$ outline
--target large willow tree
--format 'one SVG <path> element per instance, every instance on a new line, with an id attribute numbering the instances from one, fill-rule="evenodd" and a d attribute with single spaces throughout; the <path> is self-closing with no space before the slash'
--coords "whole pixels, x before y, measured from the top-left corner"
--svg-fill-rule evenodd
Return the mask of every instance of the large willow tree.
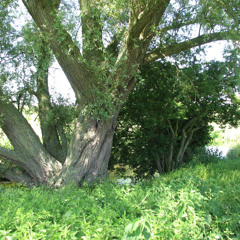
<path id="1" fill-rule="evenodd" d="M 10 101 L 5 92 L 0 88 L 1 94 L 0 103 L 1 127 L 12 144 L 13 150 L 0 147 L 0 158 L 6 162 L 13 164 L 18 168 L 7 168 L 7 163 L 1 171 L 1 175 L 10 179 L 25 182 L 29 184 L 59 186 L 72 182 L 79 184 L 83 181 L 93 181 L 106 177 L 113 137 L 120 108 L 134 85 L 140 66 L 168 57 L 173 56 L 217 40 L 231 40 L 235 42 L 239 40 L 239 1 L 233 0 L 228 1 L 220 0 L 209 1 L 199 0 L 194 1 L 174 0 L 79 0 L 68 12 L 64 6 L 70 6 L 74 1 L 54 0 L 22 0 L 28 12 L 41 32 L 36 60 L 35 89 L 29 89 L 28 85 L 25 90 L 37 97 L 42 134 L 42 142 L 14 103 Z M 78 103 L 77 109 L 78 115 L 74 121 L 74 129 L 69 143 L 67 143 L 62 122 L 53 117 L 54 113 L 47 85 L 47 79 L 51 53 L 53 53 L 72 87 Z M 78 11 L 78 18 L 68 24 L 72 14 L 76 15 Z M 79 26 L 80 35 L 73 31 L 74 26 Z"/>

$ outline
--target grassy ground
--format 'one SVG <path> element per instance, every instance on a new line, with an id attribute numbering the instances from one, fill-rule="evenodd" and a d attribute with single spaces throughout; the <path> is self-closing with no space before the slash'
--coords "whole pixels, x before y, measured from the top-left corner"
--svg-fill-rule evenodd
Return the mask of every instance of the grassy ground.
<path id="1" fill-rule="evenodd" d="M 0 239 L 7 240 L 18 239 L 72 239 L 92 239 L 164 239 L 240 239 L 240 159 L 235 160 L 226 160 L 215 163 L 189 165 L 169 174 L 162 176 L 133 185 L 122 186 L 109 182 L 94 186 L 84 186 L 80 188 L 69 186 L 62 189 L 54 190 L 43 188 L 36 188 L 30 189 L 15 187 L 0 187 Z"/>

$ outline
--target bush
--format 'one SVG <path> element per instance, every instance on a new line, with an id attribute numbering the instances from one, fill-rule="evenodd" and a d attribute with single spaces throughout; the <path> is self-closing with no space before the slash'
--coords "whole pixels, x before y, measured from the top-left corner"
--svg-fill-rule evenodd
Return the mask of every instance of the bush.
<path id="1" fill-rule="evenodd" d="M 221 122 L 221 127 L 228 123 L 234 125 L 237 123 L 238 109 L 239 104 L 235 100 L 235 95 L 232 90 L 232 80 L 226 81 L 225 65 L 220 62 L 212 62 L 204 65 L 192 64 L 190 68 L 177 69 L 176 66 L 169 63 L 156 62 L 141 68 L 141 76 L 123 106 L 118 119 L 118 124 L 114 138 L 113 147 L 110 163 L 110 168 L 117 164 L 131 166 L 136 174 L 141 177 L 145 177 L 152 176 L 157 170 L 160 174 L 169 172 L 176 169 L 186 162 L 191 160 L 186 153 L 189 149 L 193 151 L 199 146 L 204 146 L 210 142 L 211 138 L 210 134 L 212 130 L 211 122 Z M 212 157 L 212 153 L 208 153 L 204 161 L 211 161 Z M 229 97 L 232 101 L 227 100 Z"/>
<path id="2" fill-rule="evenodd" d="M 240 144 L 235 145 L 234 147 L 230 148 L 230 149 L 227 154 L 227 158 L 231 159 L 235 159 L 240 157 Z"/>
<path id="3" fill-rule="evenodd" d="M 206 164 L 214 162 L 218 162 L 218 161 L 223 159 L 222 154 L 217 148 L 210 148 L 202 147 L 197 147 L 192 155 L 192 161 L 194 164 L 197 163 L 206 163 Z"/>

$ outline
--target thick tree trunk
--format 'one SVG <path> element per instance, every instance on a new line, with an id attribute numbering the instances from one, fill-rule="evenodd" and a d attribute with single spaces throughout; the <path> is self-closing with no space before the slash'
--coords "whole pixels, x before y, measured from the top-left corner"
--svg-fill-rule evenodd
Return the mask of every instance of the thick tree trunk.
<path id="1" fill-rule="evenodd" d="M 0 111 L 3 115 L 3 124 L 2 128 L 13 145 L 14 150 L 0 148 L 0 159 L 7 161 L 19 167 L 20 171 L 16 168 L 7 169 L 1 168 L 1 175 L 13 180 L 24 183 L 28 185 L 32 184 L 38 186 L 40 185 L 55 186 L 59 187 L 71 183 L 79 185 L 84 181 L 88 182 L 107 178 L 107 170 L 112 146 L 112 142 L 118 113 L 113 118 L 106 121 L 97 121 L 90 118 L 84 118 L 80 116 L 77 120 L 70 144 L 67 158 L 63 167 L 57 159 L 53 158 L 47 150 L 41 143 L 39 139 L 25 119 L 11 103 L 0 102 Z M 14 173 L 19 176 L 14 177 Z"/>
<path id="2" fill-rule="evenodd" d="M 107 171 L 112 145 L 113 137 L 116 125 L 117 116 L 114 116 L 111 120 L 98 122 L 97 120 L 79 118 L 76 124 L 72 139 L 71 141 L 68 155 L 60 175 L 59 176 L 56 181 L 56 186 L 64 185 L 69 183 L 73 183 L 79 185 L 84 181 L 88 181 L 87 182 L 104 179 L 107 177 Z"/>
<path id="3" fill-rule="evenodd" d="M 183 131 L 183 138 L 181 142 L 177 157 L 176 156 L 175 167 L 176 167 L 180 166 L 183 162 L 183 159 L 185 154 L 188 147 L 191 142 L 193 135 L 195 131 L 199 130 L 199 128 L 194 128 L 193 129 L 194 125 L 186 132 L 188 133 L 184 132 L 184 128 Z"/>
<path id="4" fill-rule="evenodd" d="M 109 48 L 104 49 L 102 38 L 103 27 L 100 21 L 101 12 L 100 8 L 95 5 L 95 1 L 80 0 L 81 12 L 82 36 L 82 52 L 62 23 L 59 13 L 60 0 L 53 1 L 45 0 L 38 1 L 32 0 L 22 0 L 22 1 L 38 26 L 48 37 L 49 44 L 59 63 L 66 75 L 76 95 L 77 100 L 81 108 L 92 106 L 106 106 L 107 110 L 112 109 L 108 113 L 111 114 L 114 107 L 121 104 L 129 93 L 135 83 L 134 77 L 140 64 L 142 63 L 146 52 L 151 41 L 155 34 L 155 29 L 160 21 L 169 3 L 169 0 L 154 1 L 150 4 L 141 4 L 136 6 L 135 2 L 129 5 L 129 26 L 124 30 L 123 37 L 120 44 L 116 58 L 112 58 L 111 53 L 105 51 Z M 66 159 L 62 168 L 59 172 L 52 171 L 50 175 L 55 175 L 55 185 L 60 186 L 72 182 L 80 185 L 82 181 L 93 181 L 99 178 L 105 178 L 107 174 L 107 168 L 111 150 L 118 112 L 112 118 L 106 121 L 100 121 L 94 120 L 89 117 L 79 117 L 76 122 L 75 130 L 74 130 Z M 55 166 L 56 162 L 56 152 L 45 156 L 51 159 L 46 160 Z M 52 148 L 47 151 L 47 145 L 37 147 L 49 153 Z M 108 95 L 106 101 L 102 101 L 102 97 Z M 44 142 L 50 142 L 47 137 Z M 39 162 L 43 162 L 42 157 Z M 100 119 L 104 116 L 99 115 Z"/>

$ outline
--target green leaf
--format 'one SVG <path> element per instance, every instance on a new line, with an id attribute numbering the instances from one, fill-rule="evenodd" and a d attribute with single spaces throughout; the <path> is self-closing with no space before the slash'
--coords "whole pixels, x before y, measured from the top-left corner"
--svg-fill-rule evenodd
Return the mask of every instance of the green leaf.
<path id="1" fill-rule="evenodd" d="M 147 238 L 147 240 L 150 239 L 151 235 L 145 227 L 143 230 L 143 234 L 146 240 Z"/>
<path id="2" fill-rule="evenodd" d="M 185 203 L 184 203 L 180 205 L 178 209 L 179 209 L 178 212 L 177 217 L 180 218 L 181 218 L 186 208 L 186 207 Z"/>
<path id="3" fill-rule="evenodd" d="M 68 218 L 72 217 L 73 213 L 73 211 L 69 210 L 61 217 L 64 218 Z"/>

